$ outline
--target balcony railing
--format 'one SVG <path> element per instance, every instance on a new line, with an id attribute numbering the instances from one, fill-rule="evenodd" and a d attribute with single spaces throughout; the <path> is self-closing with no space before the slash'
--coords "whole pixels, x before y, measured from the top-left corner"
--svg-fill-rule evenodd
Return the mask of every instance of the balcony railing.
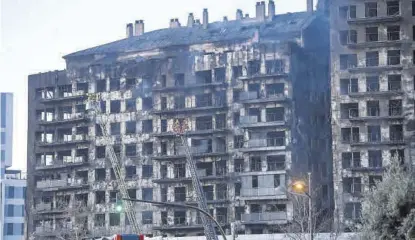
<path id="1" fill-rule="evenodd" d="M 241 92 L 239 95 L 239 100 L 242 101 L 257 99 L 258 99 L 258 92 L 254 91 L 249 91 L 247 92 Z"/>
<path id="2" fill-rule="evenodd" d="M 287 214 L 288 213 L 280 211 L 282 212 L 268 212 L 258 213 L 242 214 L 242 219 L 240 220 L 244 223 L 260 223 L 274 221 L 283 221 L 287 220 Z"/>
<path id="3" fill-rule="evenodd" d="M 62 115 L 50 118 L 38 118 L 39 123 L 42 124 L 49 124 L 67 122 L 78 121 L 87 119 L 87 115 L 83 113 L 77 113 L 73 114 L 62 116 L 64 115 Z"/>
<path id="4" fill-rule="evenodd" d="M 240 123 L 244 125 L 245 124 L 253 124 L 258 123 L 258 116 L 241 116 L 240 119 Z"/>
<path id="5" fill-rule="evenodd" d="M 283 190 L 276 188 L 241 188 L 241 196 L 246 197 L 255 197 L 268 196 L 272 196 L 274 197 L 278 195 L 285 195 L 285 193 Z"/>
<path id="6" fill-rule="evenodd" d="M 250 148 L 265 147 L 269 147 L 284 146 L 285 144 L 285 137 L 274 137 L 276 138 L 258 139 L 251 139 L 247 141 L 247 147 Z"/>
<path id="7" fill-rule="evenodd" d="M 389 110 L 389 116 L 401 116 L 403 114 L 402 109 L 401 107 L 390 107 Z"/>

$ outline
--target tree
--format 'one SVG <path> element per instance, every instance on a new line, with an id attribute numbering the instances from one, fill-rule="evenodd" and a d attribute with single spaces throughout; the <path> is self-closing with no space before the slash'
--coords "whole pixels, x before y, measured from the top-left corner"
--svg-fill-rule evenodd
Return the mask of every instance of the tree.
<path id="1" fill-rule="evenodd" d="M 309 199 L 306 195 L 300 195 L 294 194 L 289 192 L 290 199 L 293 205 L 293 213 L 292 220 L 286 225 L 279 227 L 279 230 L 285 233 L 287 239 L 296 240 L 310 240 L 309 227 L 309 207 L 308 203 Z M 327 212 L 318 208 L 314 203 L 311 211 L 312 217 L 312 227 L 314 240 L 319 233 L 326 233 L 327 235 L 326 239 L 331 240 L 335 240 L 339 238 L 341 234 L 340 228 L 335 228 L 334 219 L 333 215 Z M 312 191 L 309 195 L 313 200 L 317 198 L 319 193 L 321 192 L 319 188 Z"/>
<path id="2" fill-rule="evenodd" d="M 376 186 L 370 191 L 364 195 L 364 199 L 362 203 L 362 223 L 360 227 L 362 234 L 362 239 L 373 240 L 387 240 L 391 239 L 398 240 L 415 239 L 415 171 L 410 167 L 408 168 L 403 166 L 401 161 L 397 158 L 392 158 L 390 164 L 387 168 L 383 176 L 383 181 L 377 182 Z"/>

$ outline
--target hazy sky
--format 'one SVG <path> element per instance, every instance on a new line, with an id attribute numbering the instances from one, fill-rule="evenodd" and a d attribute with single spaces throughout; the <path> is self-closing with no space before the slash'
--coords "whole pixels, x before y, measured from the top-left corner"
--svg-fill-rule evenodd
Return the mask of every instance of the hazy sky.
<path id="1" fill-rule="evenodd" d="M 209 21 L 219 21 L 226 15 L 230 21 L 235 18 L 236 9 L 240 9 L 254 17 L 256 0 L 132 0 L 0 0 L 0 92 L 14 92 L 14 131 L 13 168 L 26 168 L 27 101 L 27 75 L 35 73 L 65 68 L 65 63 L 62 56 L 75 51 L 120 39 L 125 37 L 125 24 L 136 20 L 143 19 L 145 24 L 145 31 L 149 31 L 168 27 L 170 18 L 178 18 L 182 24 L 186 24 L 188 13 L 193 12 L 196 18 L 201 19 L 203 8 L 208 8 L 209 14 Z M 276 9 L 277 13 L 304 11 L 306 7 L 306 0 L 275 0 Z"/>

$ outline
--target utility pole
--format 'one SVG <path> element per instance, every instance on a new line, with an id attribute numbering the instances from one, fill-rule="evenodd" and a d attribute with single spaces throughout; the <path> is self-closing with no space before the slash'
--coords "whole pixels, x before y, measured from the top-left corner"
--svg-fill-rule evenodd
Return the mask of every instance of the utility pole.
<path id="1" fill-rule="evenodd" d="M 313 212 L 312 207 L 311 187 L 311 172 L 309 172 L 308 175 L 308 191 L 309 209 L 309 217 L 308 222 L 309 228 L 310 240 L 313 240 L 313 229 L 312 216 Z"/>

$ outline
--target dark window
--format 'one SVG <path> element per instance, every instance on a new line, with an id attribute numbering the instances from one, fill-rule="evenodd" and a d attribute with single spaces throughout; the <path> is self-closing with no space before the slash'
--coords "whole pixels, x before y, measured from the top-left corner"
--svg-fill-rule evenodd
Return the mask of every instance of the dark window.
<path id="1" fill-rule="evenodd" d="M 118 79 L 113 79 L 115 80 L 110 80 L 110 91 L 118 91 L 120 88 L 120 80 Z"/>
<path id="2" fill-rule="evenodd" d="M 258 188 L 258 176 L 252 176 L 252 188 Z"/>
<path id="3" fill-rule="evenodd" d="M 365 17 L 369 18 L 373 17 L 377 17 L 377 2 L 368 2 L 366 3 L 365 4 Z"/>
<path id="4" fill-rule="evenodd" d="M 382 154 L 381 150 L 369 150 L 368 153 L 369 163 L 369 167 L 376 168 L 382 167 Z"/>
<path id="5" fill-rule="evenodd" d="M 153 132 L 153 121 L 151 120 L 143 120 L 142 123 L 142 132 L 145 133 L 149 133 Z"/>
<path id="6" fill-rule="evenodd" d="M 106 90 L 106 80 L 97 80 L 96 83 L 96 92 L 105 92 Z"/>
<path id="7" fill-rule="evenodd" d="M 379 90 L 379 76 L 367 76 L 366 79 L 366 91 L 369 92 L 378 92 Z"/>
<path id="8" fill-rule="evenodd" d="M 366 52 L 366 66 L 369 67 L 374 66 L 378 66 L 379 64 L 379 52 L 375 51 L 371 51 L 373 52 Z"/>
<path id="9" fill-rule="evenodd" d="M 127 144 L 129 145 L 125 145 L 125 155 L 128 157 L 133 157 L 137 155 L 136 146 L 135 144 Z"/>
<path id="10" fill-rule="evenodd" d="M 235 192 L 235 196 L 240 196 L 241 184 L 242 183 L 236 183 L 234 184 Z"/>
<path id="11" fill-rule="evenodd" d="M 110 125 L 111 131 L 111 135 L 120 135 L 120 123 L 111 123 Z"/>
<path id="12" fill-rule="evenodd" d="M 415 1 L 412 1 L 412 16 L 415 16 Z"/>
<path id="13" fill-rule="evenodd" d="M 400 6 L 399 1 L 387 1 L 387 15 L 390 16 L 395 16 L 400 14 Z"/>
<path id="14" fill-rule="evenodd" d="M 401 75 L 397 75 L 396 74 L 392 75 L 388 75 L 388 90 L 391 91 L 400 91 L 401 89 Z"/>
<path id="15" fill-rule="evenodd" d="M 136 132 L 136 122 L 134 121 L 129 121 L 125 122 L 125 133 L 128 134 L 135 134 Z"/>
<path id="16" fill-rule="evenodd" d="M 354 68 L 357 67 L 357 55 L 355 54 L 344 54 L 340 55 L 340 68 L 341 70 L 345 70 L 350 68 Z"/>
<path id="17" fill-rule="evenodd" d="M 105 203 L 105 191 L 96 191 L 95 194 L 95 203 L 97 204 L 101 204 Z"/>
<path id="18" fill-rule="evenodd" d="M 136 110 L 136 99 L 134 98 L 130 99 L 127 99 L 126 102 L 126 111 L 129 112 L 135 112 Z"/>
<path id="19" fill-rule="evenodd" d="M 350 219 L 355 220 L 359 219 L 361 215 L 361 203 L 352 203 L 348 202 L 350 203 L 346 203 L 344 211 L 344 215 L 346 219 Z"/>
<path id="20" fill-rule="evenodd" d="M 275 188 L 280 186 L 281 185 L 280 176 L 281 175 L 275 174 L 274 177 L 274 186 Z"/>
<path id="21" fill-rule="evenodd" d="M 142 191 L 142 198 L 143 200 L 152 201 L 153 199 L 153 189 L 151 188 L 143 188 Z"/>
<path id="22" fill-rule="evenodd" d="M 96 154 L 95 152 L 96 158 L 105 158 L 106 155 L 105 146 L 98 146 L 95 148 Z"/>
<path id="23" fill-rule="evenodd" d="M 400 63 L 400 50 L 388 50 L 387 53 L 387 59 L 388 57 L 387 61 L 388 65 L 399 65 Z"/>
<path id="24" fill-rule="evenodd" d="M 120 100 L 114 100 L 110 102 L 110 113 L 120 113 L 121 108 L 121 104 Z"/>
<path id="25" fill-rule="evenodd" d="M 15 194 L 14 195 L 15 191 L 15 187 L 13 186 L 8 186 L 7 189 L 7 198 L 12 199 L 14 198 Z"/>
<path id="26" fill-rule="evenodd" d="M 377 41 L 379 40 L 378 33 L 378 27 L 370 27 L 366 28 L 366 41 L 369 42 Z"/>
<path id="27" fill-rule="evenodd" d="M 120 224 L 120 214 L 118 213 L 110 213 L 110 226 L 119 226 Z"/>
<path id="28" fill-rule="evenodd" d="M 178 74 L 174 74 L 174 79 L 176 88 L 177 87 L 181 87 L 185 85 L 185 75 L 182 73 L 176 73 Z"/>
<path id="29" fill-rule="evenodd" d="M 388 26 L 387 29 L 387 36 L 389 41 L 393 41 L 400 40 L 400 27 L 399 25 L 397 26 Z"/>
<path id="30" fill-rule="evenodd" d="M 153 166 L 151 165 L 142 165 L 142 177 L 145 178 L 151 178 L 153 174 Z"/>
<path id="31" fill-rule="evenodd" d="M 6 235 L 13 235 L 13 225 L 15 224 L 11 223 L 6 223 Z"/>
<path id="32" fill-rule="evenodd" d="M 151 211 L 143 211 L 142 214 L 142 223 L 145 224 L 152 224 L 153 222 L 153 212 Z"/>
<path id="33" fill-rule="evenodd" d="M 6 212 L 7 210 L 6 215 L 7 217 L 11 217 L 14 216 L 14 205 L 7 204 L 6 207 Z"/>
<path id="34" fill-rule="evenodd" d="M 125 169 L 125 178 L 128 179 L 132 179 L 136 177 L 137 175 L 136 171 L 136 167 L 134 166 L 126 166 Z"/>
<path id="35" fill-rule="evenodd" d="M 342 45 L 353 44 L 357 43 L 357 31 L 355 30 L 348 30 L 344 31 L 340 31 L 339 33 L 340 37 L 340 42 Z"/>
<path id="36" fill-rule="evenodd" d="M 95 226 L 97 226 L 101 227 L 105 226 L 105 214 L 95 214 L 95 217 L 94 222 Z"/>
<path id="37" fill-rule="evenodd" d="M 342 95 L 346 95 L 346 94 L 358 92 L 358 79 L 353 78 L 351 79 L 340 79 L 340 90 Z"/>

